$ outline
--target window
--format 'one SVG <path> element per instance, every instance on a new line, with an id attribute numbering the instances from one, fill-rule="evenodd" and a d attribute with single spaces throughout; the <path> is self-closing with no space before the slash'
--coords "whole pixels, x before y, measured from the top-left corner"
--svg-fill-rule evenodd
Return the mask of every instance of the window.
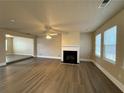
<path id="1" fill-rule="evenodd" d="M 115 26 L 111 28 L 104 32 L 104 58 L 108 60 L 110 62 L 114 64 L 116 61 L 116 38 L 117 34 L 116 36 L 117 32 L 117 26 Z"/>
<path id="2" fill-rule="evenodd" d="M 95 48 L 95 55 L 99 57 L 101 56 L 101 34 L 98 34 L 96 37 L 95 43 L 96 41 Z"/>

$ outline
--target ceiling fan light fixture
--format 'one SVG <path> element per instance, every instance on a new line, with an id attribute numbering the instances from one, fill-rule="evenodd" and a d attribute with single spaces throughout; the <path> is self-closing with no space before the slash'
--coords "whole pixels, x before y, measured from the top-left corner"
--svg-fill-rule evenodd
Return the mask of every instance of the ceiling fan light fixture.
<path id="1" fill-rule="evenodd" d="M 55 36 L 59 34 L 58 33 L 50 33 L 51 36 Z"/>
<path id="2" fill-rule="evenodd" d="M 10 22 L 11 23 L 15 23 L 15 19 L 11 19 Z"/>
<path id="3" fill-rule="evenodd" d="M 46 35 L 46 39 L 52 39 L 52 37 L 50 35 Z"/>

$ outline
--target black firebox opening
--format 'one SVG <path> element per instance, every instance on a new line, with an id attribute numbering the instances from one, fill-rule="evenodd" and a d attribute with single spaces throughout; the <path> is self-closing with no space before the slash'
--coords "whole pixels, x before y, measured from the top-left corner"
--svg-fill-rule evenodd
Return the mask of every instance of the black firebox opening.
<path id="1" fill-rule="evenodd" d="M 64 63 L 70 63 L 77 64 L 77 51 L 63 51 L 63 52 L 64 61 L 63 59 Z"/>

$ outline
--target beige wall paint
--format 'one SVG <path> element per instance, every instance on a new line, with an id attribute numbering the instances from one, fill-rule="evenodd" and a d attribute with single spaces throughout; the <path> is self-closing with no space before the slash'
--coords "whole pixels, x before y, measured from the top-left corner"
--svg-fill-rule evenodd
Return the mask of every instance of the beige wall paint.
<path id="1" fill-rule="evenodd" d="M 60 58 L 61 54 L 62 44 L 62 42 L 65 47 L 67 44 L 67 46 L 74 45 L 80 45 L 80 59 L 90 59 L 91 57 L 92 47 L 92 43 L 91 38 L 92 34 L 90 33 L 83 33 L 79 34 L 78 32 L 77 36 L 78 40 L 76 39 L 75 38 L 76 35 L 73 33 L 73 36 L 67 37 L 68 36 L 64 37 L 66 36 L 63 37 L 64 39 L 63 43 L 62 41 L 62 39 L 60 35 L 55 38 L 51 39 L 52 40 L 48 40 L 45 38 L 37 38 L 37 55 L 40 56 L 44 56 L 57 57 L 59 56 Z M 77 42 L 75 41 L 76 42 L 71 42 L 71 39 L 76 40 L 77 40 Z M 67 40 L 66 42 L 64 41 Z M 68 42 L 70 43 L 67 43 Z"/>
<path id="2" fill-rule="evenodd" d="M 28 35 L 23 33 L 13 31 L 6 29 L 0 29 L 0 66 L 7 64 L 6 63 L 6 56 L 5 43 L 6 38 L 5 35 L 8 34 L 16 36 L 27 37 L 28 38 L 32 38 L 34 41 L 34 37 L 36 37 L 32 35 Z"/>
<path id="3" fill-rule="evenodd" d="M 108 21 L 98 29 L 97 30 L 93 35 L 93 59 L 100 65 L 105 69 L 113 76 L 118 80 L 124 84 L 124 66 L 123 68 L 124 64 L 123 66 L 124 62 L 124 10 L 122 10 L 122 11 Z M 117 59 L 116 64 L 112 64 L 106 61 L 102 58 L 99 58 L 95 57 L 95 35 L 99 33 L 102 33 L 103 36 L 104 31 L 109 28 L 115 25 L 116 25 L 117 25 L 118 30 L 117 37 L 117 52 L 116 56 L 117 54 Z M 102 41 L 103 43 L 103 38 Z"/>
<path id="4" fill-rule="evenodd" d="M 15 37 L 14 35 L 13 40 L 13 46 L 14 54 L 27 55 L 33 55 L 34 53 L 34 40 L 30 38 L 19 37 Z"/>
<path id="5" fill-rule="evenodd" d="M 37 55 L 40 56 L 56 57 L 60 57 L 61 55 L 61 35 L 57 35 L 59 36 L 53 38 L 49 40 L 44 37 L 39 38 L 41 37 L 37 38 Z"/>
<path id="6" fill-rule="evenodd" d="M 81 33 L 80 36 L 80 59 L 91 59 L 92 47 L 92 42 L 91 38 L 92 34 L 90 33 Z"/>
<path id="7" fill-rule="evenodd" d="M 5 57 L 6 53 L 5 48 L 5 34 L 4 30 L 0 30 L 0 65 L 3 63 L 5 63 Z"/>
<path id="8" fill-rule="evenodd" d="M 9 37 L 6 37 L 7 43 L 6 48 L 7 46 L 7 50 L 6 53 L 8 54 L 12 54 L 13 52 L 13 38 Z"/>
<path id="9" fill-rule="evenodd" d="M 62 35 L 62 46 L 71 46 L 80 45 L 80 32 L 75 32 L 77 31 L 73 32 L 63 32 Z"/>
<path id="10" fill-rule="evenodd" d="M 37 45 L 36 42 L 37 44 L 36 39 L 37 37 L 35 35 L 27 34 L 20 32 L 7 29 L 1 29 L 4 30 L 5 33 L 11 35 L 19 37 L 26 38 L 33 39 L 33 55 L 37 56 L 36 55 L 36 50 L 37 52 L 36 47 L 37 49 L 36 45 Z M 13 52 L 14 54 L 14 49 Z"/>

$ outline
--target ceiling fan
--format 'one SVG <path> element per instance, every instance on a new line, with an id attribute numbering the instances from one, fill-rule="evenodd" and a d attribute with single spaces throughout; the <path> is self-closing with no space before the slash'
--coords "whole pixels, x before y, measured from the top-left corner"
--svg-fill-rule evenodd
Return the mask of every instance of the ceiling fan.
<path id="1" fill-rule="evenodd" d="M 48 26 L 50 25 L 45 25 L 44 28 L 46 30 L 42 31 L 41 35 L 44 36 L 46 36 L 46 39 L 50 39 L 55 36 L 56 36 L 61 33 L 61 31 L 53 28 L 54 27 Z"/>

